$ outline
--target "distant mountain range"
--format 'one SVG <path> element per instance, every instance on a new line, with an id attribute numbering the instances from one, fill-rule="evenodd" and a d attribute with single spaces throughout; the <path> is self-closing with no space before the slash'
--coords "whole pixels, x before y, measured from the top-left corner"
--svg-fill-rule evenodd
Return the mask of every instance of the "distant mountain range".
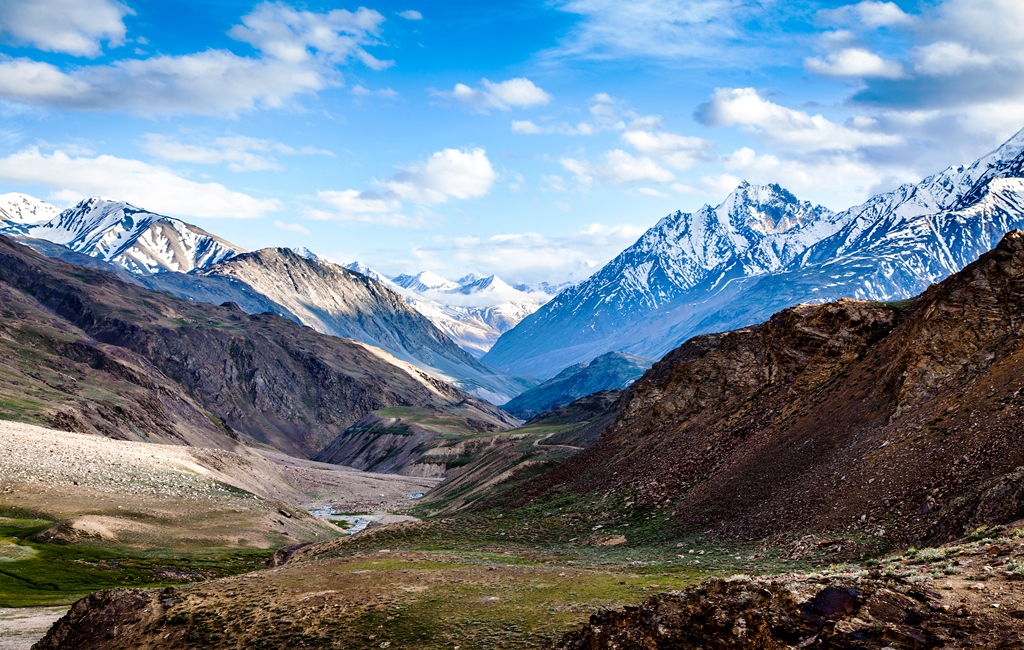
<path id="1" fill-rule="evenodd" d="M 482 360 L 509 372 L 550 378 L 569 365 L 588 361 L 613 349 L 657 359 L 695 334 L 738 328 L 766 320 L 772 314 L 800 302 L 823 302 L 844 297 L 881 300 L 905 299 L 959 270 L 993 247 L 1008 230 L 1024 226 L 1024 131 L 998 149 L 967 166 L 951 167 L 916 184 L 907 184 L 840 213 L 801 201 L 778 185 L 758 186 L 743 183 L 721 205 L 667 216 L 591 278 L 567 290 L 503 335 Z"/>
<path id="2" fill-rule="evenodd" d="M 17 237 L 45 254 L 78 264 L 118 272 L 123 280 L 188 299 L 212 304 L 233 303 L 249 313 L 273 312 L 329 335 L 350 338 L 380 349 L 380 355 L 399 365 L 411 364 L 478 397 L 501 405 L 534 383 L 489 368 L 454 343 L 427 318 L 414 309 L 389 280 L 384 284 L 326 261 L 307 250 L 265 249 L 251 253 L 192 225 L 121 202 L 94 197 L 60 213 L 50 205 L 23 195 L 7 195 L 0 204 L 8 218 L 0 222 L 0 232 Z"/>
<path id="3" fill-rule="evenodd" d="M 482 277 L 472 273 L 454 282 L 427 270 L 413 275 L 401 275 L 390 278 L 358 262 L 353 262 L 345 267 L 386 284 L 403 295 L 409 304 L 428 318 L 461 347 L 477 357 L 483 356 L 500 336 L 550 300 L 555 294 L 572 284 L 551 285 L 545 282 L 537 286 L 521 284 L 513 286 L 494 275 Z"/>

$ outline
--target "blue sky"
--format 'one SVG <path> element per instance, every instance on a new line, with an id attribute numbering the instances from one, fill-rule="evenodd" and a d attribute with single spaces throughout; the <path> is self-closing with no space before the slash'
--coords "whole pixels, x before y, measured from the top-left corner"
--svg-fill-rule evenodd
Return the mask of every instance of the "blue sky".
<path id="1" fill-rule="evenodd" d="M 740 180 L 779 183 L 801 197 L 839 210 L 906 181 L 976 158 L 1024 126 L 1024 4 L 1016 0 L 942 0 L 860 3 L 760 0 L 519 0 L 507 2 L 241 2 L 233 0 L 6 0 L 0 6 L 0 191 L 21 191 L 65 206 L 91 194 L 105 195 L 188 220 L 247 248 L 303 245 L 335 261 L 359 260 L 390 274 L 427 268 L 454 278 L 473 271 L 528 282 L 584 278 L 670 211 L 719 203 Z"/>

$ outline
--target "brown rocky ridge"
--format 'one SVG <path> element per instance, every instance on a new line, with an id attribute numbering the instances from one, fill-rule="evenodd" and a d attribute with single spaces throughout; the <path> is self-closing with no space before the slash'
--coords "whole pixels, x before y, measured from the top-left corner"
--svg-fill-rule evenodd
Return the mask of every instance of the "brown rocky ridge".
<path id="1" fill-rule="evenodd" d="M 668 510 L 681 527 L 707 534 L 759 539 L 793 533 L 837 531 L 852 537 L 886 539 L 893 542 L 953 539 L 984 523 L 1004 523 L 1024 516 L 1019 467 L 1024 466 L 1024 343 L 1024 232 L 1013 231 L 978 261 L 912 300 L 894 304 L 846 300 L 820 305 L 800 305 L 781 312 L 763 324 L 731 332 L 695 337 L 670 353 L 627 390 L 620 402 L 619 417 L 598 443 L 520 491 L 519 504 L 553 489 L 623 495 Z"/>

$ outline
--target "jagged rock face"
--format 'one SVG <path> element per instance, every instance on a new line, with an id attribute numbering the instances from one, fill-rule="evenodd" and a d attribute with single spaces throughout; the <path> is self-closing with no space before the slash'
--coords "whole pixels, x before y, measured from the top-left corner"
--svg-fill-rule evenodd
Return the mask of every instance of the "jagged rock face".
<path id="1" fill-rule="evenodd" d="M 64 245 L 73 250 L 116 264 L 136 273 L 155 273 L 169 271 L 186 272 L 220 262 L 242 252 L 240 248 L 197 227 L 179 220 L 149 212 L 126 203 L 93 197 L 55 216 L 52 220 L 23 229 L 18 233 Z"/>
<path id="2" fill-rule="evenodd" d="M 586 361 L 608 350 L 618 349 L 655 359 L 695 334 L 732 329 L 765 320 L 773 313 L 802 302 L 822 302 L 846 297 L 870 300 L 890 300 L 911 297 L 974 261 L 1012 229 L 1024 226 L 1024 131 L 993 152 L 966 167 L 952 167 L 917 184 L 905 185 L 838 214 L 804 208 L 779 196 L 770 201 L 742 186 L 717 209 L 704 208 L 693 215 L 671 215 L 650 230 L 641 240 L 584 283 L 556 299 L 500 339 L 484 360 L 500 368 L 547 376 L 572 363 Z M 781 203 L 790 205 L 794 217 L 772 218 Z M 741 215 L 731 219 L 707 219 L 711 213 Z"/>
<path id="3" fill-rule="evenodd" d="M 533 487 L 534 495 L 560 483 L 578 491 L 598 490 L 633 493 L 643 501 L 672 507 L 673 518 L 686 525 L 730 535 L 761 537 L 801 530 L 852 530 L 904 540 L 927 538 L 939 514 L 957 509 L 957 499 L 977 492 L 983 484 L 1024 465 L 1022 414 L 1024 407 L 1024 345 L 1024 233 L 1014 231 L 980 260 L 908 303 L 843 302 L 790 308 L 761 325 L 733 332 L 696 337 L 665 357 L 625 392 L 619 420 L 596 446 L 571 459 Z"/>
<path id="4" fill-rule="evenodd" d="M 493 421 L 501 429 L 509 419 L 501 411 L 415 369 L 404 369 L 356 342 L 320 334 L 274 314 L 249 315 L 234 306 L 201 305 L 124 283 L 112 275 L 45 258 L 5 238 L 0 238 L 0 286 L 43 317 L 5 325 L 7 347 L 39 345 L 41 370 L 48 366 L 68 374 L 71 361 L 126 375 L 151 406 L 149 416 L 164 412 L 174 425 L 164 425 L 184 438 L 166 434 L 170 443 L 202 438 L 230 446 L 229 435 L 247 436 L 296 455 L 311 457 L 367 412 L 386 407 L 414 405 L 442 410 L 456 407 L 474 410 L 477 419 Z M 79 420 L 95 421 L 136 440 L 155 430 L 129 408 L 116 408 L 86 385 L 67 404 L 67 428 L 79 430 Z M 61 332 L 40 334 L 33 321 L 54 322 Z M 12 385 L 5 386 L 5 392 L 25 391 Z"/>
<path id="5" fill-rule="evenodd" d="M 588 364 L 578 364 L 565 369 L 553 378 L 521 394 L 502 407 L 508 412 L 522 419 L 529 419 L 547 411 L 561 408 L 585 396 L 602 391 L 624 389 L 641 376 L 651 366 L 651 361 L 622 352 L 610 352 L 595 359 Z"/>

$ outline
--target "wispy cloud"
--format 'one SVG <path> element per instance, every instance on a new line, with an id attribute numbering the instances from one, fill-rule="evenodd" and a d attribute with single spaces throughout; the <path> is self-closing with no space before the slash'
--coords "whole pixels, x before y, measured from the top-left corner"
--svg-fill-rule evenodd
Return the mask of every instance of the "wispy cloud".
<path id="1" fill-rule="evenodd" d="M 591 59 L 649 58 L 659 60 L 699 60 L 727 54 L 731 56 L 744 48 L 741 44 L 746 33 L 741 21 L 755 19 L 764 14 L 766 3 L 758 0 L 636 0 L 627 3 L 616 0 L 561 0 L 554 5 L 562 11 L 578 15 L 580 20 L 560 45 L 548 54 L 558 57 L 577 57 Z"/>
<path id="2" fill-rule="evenodd" d="M 309 229 L 299 223 L 287 223 L 279 221 L 274 221 L 274 226 L 279 229 L 288 232 L 307 235 L 311 234 Z"/>
<path id="3" fill-rule="evenodd" d="M 506 233 L 485 237 L 470 236 L 437 240 L 433 245 L 414 247 L 411 259 L 401 263 L 407 273 L 427 268 L 452 275 L 471 269 L 483 274 L 496 274 L 507 279 L 523 282 L 583 280 L 632 243 L 646 230 L 646 226 L 631 224 L 616 224 L 590 223 L 565 236 L 553 237 L 534 232 Z"/>
<path id="4" fill-rule="evenodd" d="M 483 78 L 479 87 L 474 88 L 462 83 L 456 83 L 452 91 L 431 91 L 434 96 L 453 100 L 479 112 L 486 112 L 492 109 L 507 111 L 513 108 L 529 107 L 547 104 L 552 99 L 550 95 L 527 78 L 521 77 L 499 82 L 493 82 Z"/>
<path id="5" fill-rule="evenodd" d="M 164 160 L 204 164 L 225 164 L 233 171 L 280 170 L 284 167 L 276 160 L 275 155 L 293 156 L 298 155 L 316 155 L 335 156 L 332 152 L 312 147 L 295 148 L 272 140 L 242 136 L 229 136 L 216 138 L 206 144 L 189 144 L 161 134 L 149 133 L 142 136 L 142 146 L 145 151 Z"/>

